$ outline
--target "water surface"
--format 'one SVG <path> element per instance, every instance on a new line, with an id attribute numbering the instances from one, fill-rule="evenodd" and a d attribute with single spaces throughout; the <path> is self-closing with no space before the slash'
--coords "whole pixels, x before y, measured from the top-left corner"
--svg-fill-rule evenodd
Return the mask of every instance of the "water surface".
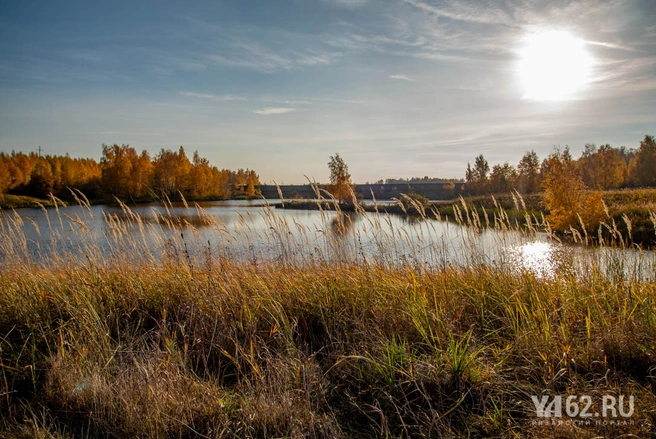
<path id="1" fill-rule="evenodd" d="M 263 260 L 298 261 L 310 260 L 374 262 L 430 268 L 483 265 L 531 272 L 538 276 L 572 275 L 585 276 L 592 266 L 616 276 L 653 279 L 656 266 L 654 252 L 625 249 L 593 248 L 560 243 L 548 237 L 546 233 L 515 230 L 478 229 L 434 219 L 420 220 L 410 217 L 380 213 L 338 215 L 331 211 L 275 209 L 262 200 L 232 200 L 185 204 L 175 203 L 167 205 L 157 203 L 128 206 L 72 206 L 47 209 L 18 209 L 14 211 L 0 211 L 1 240 L 0 254 L 4 262 L 22 258 L 38 263 L 62 262 L 79 263 L 132 259 L 136 262 L 183 258 L 196 266 L 212 258 L 242 259 L 256 263 Z"/>

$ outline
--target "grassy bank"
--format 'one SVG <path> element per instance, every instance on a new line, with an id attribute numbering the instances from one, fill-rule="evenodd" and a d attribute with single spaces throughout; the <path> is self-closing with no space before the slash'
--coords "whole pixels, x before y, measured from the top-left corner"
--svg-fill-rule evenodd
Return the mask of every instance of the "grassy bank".
<path id="1" fill-rule="evenodd" d="M 51 207 L 55 205 L 49 200 L 47 200 L 26 196 L 20 195 L 0 194 L 0 209 L 32 208 Z"/>
<path id="2" fill-rule="evenodd" d="M 656 235 L 654 231 L 654 216 L 652 212 L 656 212 L 656 189 L 623 189 L 602 192 L 602 197 L 607 209 L 607 214 L 603 220 L 602 233 L 606 240 L 618 239 L 622 236 L 622 245 L 638 244 L 643 247 L 656 247 Z M 468 197 L 466 201 L 482 220 L 485 215 L 491 217 L 501 208 L 510 219 L 521 223 L 526 213 L 537 218 L 550 214 L 543 201 L 543 194 L 536 194 L 520 197 L 504 194 L 494 198 L 487 196 Z M 458 204 L 457 200 L 438 207 L 442 216 L 453 218 L 453 206 Z"/>
<path id="3" fill-rule="evenodd" d="M 583 277 L 565 270 L 546 278 L 505 265 L 429 268 L 420 264 L 385 263 L 386 257 L 335 260 L 279 258 L 250 261 L 225 258 L 217 248 L 195 258 L 182 249 L 136 263 L 123 252 L 110 260 L 100 258 L 92 249 L 75 264 L 63 253 L 40 265 L 26 257 L 3 258 L 0 273 L 0 432 L 19 437 L 447 437 L 616 437 L 622 435 L 653 436 L 656 419 L 656 288 L 652 276 L 645 280 L 625 277 L 622 259 L 604 271 L 593 261 Z M 577 422 L 552 423 L 538 419 L 533 396 L 590 395 L 590 413 L 600 413 L 603 396 L 634 395 L 634 413 L 616 423 L 575 418 Z M 20 235 L 6 233 L 0 242 L 4 257 L 12 247 L 21 250 Z"/>
<path id="4" fill-rule="evenodd" d="M 53 199 L 43 199 L 22 195 L 4 194 L 0 194 L 0 209 L 35 208 L 50 207 L 54 207 Z M 234 200 L 259 200 L 262 198 L 258 196 L 237 195 L 230 198 L 214 197 L 209 197 L 191 198 L 184 200 L 188 202 L 204 202 Z M 118 205 L 122 202 L 113 197 L 108 196 L 100 198 L 88 200 L 91 205 Z M 124 200 L 126 202 L 132 204 L 142 204 L 158 202 L 166 202 L 159 197 L 143 197 L 143 198 Z M 58 205 L 64 205 L 68 203 L 75 204 L 77 203 L 76 197 L 82 196 L 81 193 L 70 193 L 66 200 L 56 198 Z"/>

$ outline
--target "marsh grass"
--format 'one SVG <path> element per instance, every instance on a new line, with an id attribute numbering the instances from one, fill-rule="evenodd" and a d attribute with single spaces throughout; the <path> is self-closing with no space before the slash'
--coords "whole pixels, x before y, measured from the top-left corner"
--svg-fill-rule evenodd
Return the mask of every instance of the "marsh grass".
<path id="1" fill-rule="evenodd" d="M 189 216 L 172 215 L 170 204 L 151 222 L 123 206 L 122 214 L 104 216 L 102 233 L 89 227 L 90 217 L 67 216 L 66 207 L 48 211 L 49 229 L 37 231 L 49 240 L 48 248 L 34 248 L 24 229 L 37 227 L 12 212 L 1 217 L 0 328 L 0 429 L 15 437 L 470 437 L 544 437 L 653 436 L 656 417 L 656 287 L 646 253 L 577 253 L 577 269 L 557 270 L 544 277 L 501 258 L 493 261 L 479 255 L 486 228 L 497 229 L 494 245 L 503 248 L 518 237 L 534 234 L 543 219 L 528 215 L 520 228 L 501 210 L 482 221 L 464 201 L 454 209 L 457 221 L 470 227 L 458 230 L 459 263 L 452 263 L 452 242 L 440 242 L 428 220 L 398 229 L 385 214 L 343 213 L 335 201 L 335 211 L 323 212 L 326 226 L 316 230 L 277 215 L 270 207 L 260 213 L 270 227 L 257 237 L 248 213 L 231 229 L 196 206 L 189 206 Z M 603 395 L 635 395 L 635 412 L 629 425 L 538 424 L 531 395 L 591 395 L 596 406 Z M 198 232 L 190 217 L 211 228 L 221 238 L 209 243 L 192 239 Z M 362 228 L 375 237 L 365 250 Z M 413 206 L 424 215 L 439 217 L 440 213 Z M 82 196 L 78 202 L 94 215 Z"/>

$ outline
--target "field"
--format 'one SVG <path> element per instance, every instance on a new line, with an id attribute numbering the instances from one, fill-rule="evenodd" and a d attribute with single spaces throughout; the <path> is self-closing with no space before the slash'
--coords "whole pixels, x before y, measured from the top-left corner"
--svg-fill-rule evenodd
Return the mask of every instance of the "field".
<path id="1" fill-rule="evenodd" d="M 226 257 L 220 247 L 192 253 L 184 239 L 186 229 L 172 221 L 167 224 L 183 236 L 169 244 L 165 254 L 133 259 L 142 250 L 140 242 L 123 242 L 125 227 L 143 227 L 138 218 L 127 220 L 107 218 L 115 240 L 123 246 L 109 259 L 90 243 L 82 256 L 59 251 L 37 261 L 26 249 L 20 218 L 7 216 L 2 219 L 0 289 L 0 429 L 6 436 L 55 438 L 78 437 L 566 437 L 654 436 L 656 417 L 656 291 L 653 264 L 639 268 L 646 276 L 632 275 L 634 268 L 621 255 L 603 265 L 592 252 L 583 271 L 563 270 L 546 277 L 502 263 L 480 264 L 472 244 L 469 265 L 437 267 L 389 260 L 384 254 L 356 258 L 302 258 L 286 257 L 237 260 Z M 563 418 L 538 418 L 535 404 L 545 396 L 563 396 Z M 602 417 L 567 417 L 574 405 L 564 402 L 567 396 L 590 396 L 589 412 Z M 616 418 L 601 409 L 604 396 L 626 399 Z M 281 246 L 294 247 L 284 224 L 277 223 L 269 211 Z M 373 228 L 381 227 L 371 215 L 361 212 Z M 57 228 L 64 214 L 58 211 L 50 227 Z M 392 246 L 401 234 L 383 237 Z M 73 221 L 84 234 L 83 220 Z M 511 221 L 498 229 L 512 229 Z M 628 415 L 630 395 L 633 412 Z"/>

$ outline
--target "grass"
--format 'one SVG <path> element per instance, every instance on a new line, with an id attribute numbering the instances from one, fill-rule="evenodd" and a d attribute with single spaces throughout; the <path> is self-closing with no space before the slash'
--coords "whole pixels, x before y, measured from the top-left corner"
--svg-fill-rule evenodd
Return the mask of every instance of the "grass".
<path id="1" fill-rule="evenodd" d="M 1 194 L 0 192 L 0 209 L 10 209 L 30 207 L 30 208 L 51 207 L 55 205 L 49 200 L 45 200 L 28 196 L 19 195 Z"/>
<path id="2" fill-rule="evenodd" d="M 562 270 L 545 277 L 503 262 L 480 264 L 475 242 L 482 233 L 475 222 L 462 239 L 466 264 L 421 264 L 424 252 L 407 259 L 389 258 L 390 250 L 410 244 L 409 254 L 426 243 L 407 243 L 402 230 L 388 231 L 385 217 L 358 212 L 367 228 L 381 237 L 377 247 L 366 254 L 344 250 L 343 235 L 336 233 L 308 257 L 297 254 L 308 238 L 288 233 L 291 227 L 268 208 L 262 213 L 272 226 L 267 237 L 275 254 L 236 258 L 226 251 L 235 244 L 224 225 L 208 222 L 226 243 L 196 248 L 188 236 L 194 229 L 170 216 L 149 224 L 125 207 L 124 217 L 105 216 L 111 257 L 101 247 L 84 218 L 67 216 L 63 207 L 51 221 L 51 250 L 29 251 L 24 232 L 29 223 L 14 214 L 0 217 L 0 431 L 11 437 L 145 437 L 582 437 L 653 436 L 656 419 L 656 289 L 653 266 L 644 261 L 645 276 L 628 276 L 623 252 L 607 255 L 614 263 L 602 264 L 598 253 L 590 252 L 579 271 Z M 635 408 L 630 424 L 538 422 L 532 396 L 590 395 L 596 412 L 604 395 L 634 395 Z M 62 245 L 72 238 L 61 231 L 72 229 L 87 241 L 73 248 Z M 357 228 L 348 228 L 341 216 L 335 227 L 358 240 Z M 511 222 L 498 220 L 497 230 L 514 237 Z M 236 239 L 252 239 L 245 221 Z M 150 250 L 155 242 L 163 251 Z"/>
<path id="3" fill-rule="evenodd" d="M 656 235 L 654 231 L 654 211 L 656 211 L 656 189 L 644 189 L 633 189 L 611 190 L 602 192 L 603 200 L 607 207 L 607 214 L 603 221 L 601 232 L 602 238 L 601 243 L 625 246 L 637 245 L 646 248 L 654 248 L 656 244 Z M 457 217 L 455 209 L 461 208 L 466 203 L 468 209 L 477 214 L 479 221 L 484 221 L 485 217 L 492 218 L 503 210 L 505 215 L 504 222 L 507 218 L 515 227 L 521 226 L 525 221 L 526 215 L 535 218 L 537 223 L 544 223 L 536 219 L 547 216 L 549 212 L 543 202 L 543 193 L 520 196 L 516 194 L 500 194 L 493 196 L 474 196 L 465 198 L 465 203 L 461 200 L 457 200 L 435 203 L 434 208 L 439 212 L 441 217 L 453 220 Z"/>

